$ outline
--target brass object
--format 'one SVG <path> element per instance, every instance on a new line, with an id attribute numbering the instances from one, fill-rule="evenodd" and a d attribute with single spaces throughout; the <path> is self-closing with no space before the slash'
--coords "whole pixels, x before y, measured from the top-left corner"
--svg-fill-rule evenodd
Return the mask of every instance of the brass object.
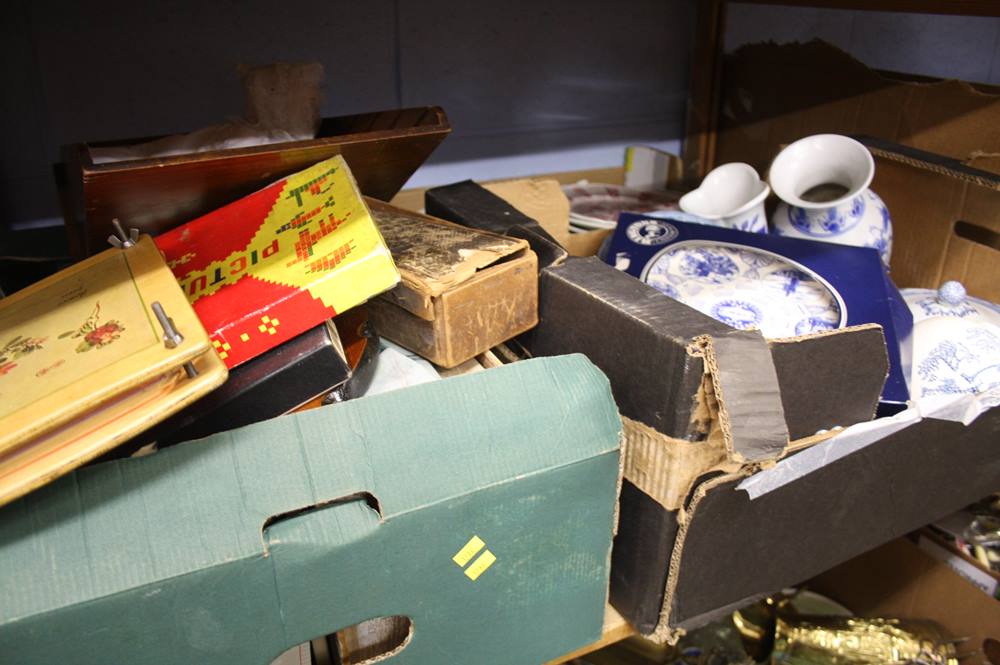
<path id="1" fill-rule="evenodd" d="M 792 665 L 814 665 L 821 663 L 832 665 L 881 665 L 886 664 L 959 665 L 954 644 L 946 640 L 935 625 L 929 622 L 888 619 L 872 619 L 828 617 L 807 618 L 801 617 L 791 621 L 778 616 L 774 648 L 770 662 Z"/>
<path id="2" fill-rule="evenodd" d="M 767 600 L 734 613 L 733 621 L 742 638 L 745 650 L 758 661 L 782 665 L 960 665 L 954 641 L 949 639 L 936 624 L 926 621 L 879 618 L 868 619 L 852 617 L 799 615 L 791 608 L 787 598 Z"/>

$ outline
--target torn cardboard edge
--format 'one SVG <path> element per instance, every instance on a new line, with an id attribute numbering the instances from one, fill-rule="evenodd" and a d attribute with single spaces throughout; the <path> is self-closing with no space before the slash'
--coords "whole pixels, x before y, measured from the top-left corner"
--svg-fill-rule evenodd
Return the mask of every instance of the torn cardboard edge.
<path id="1" fill-rule="evenodd" d="M 681 510 L 699 479 L 713 473 L 751 473 L 774 463 L 792 453 L 809 448 L 834 436 L 836 432 L 824 430 L 792 441 L 784 424 L 784 412 L 776 400 L 754 400 L 772 407 L 770 413 L 743 414 L 744 401 L 740 400 L 735 409 L 728 407 L 724 398 L 725 384 L 739 386 L 731 392 L 741 392 L 746 389 L 740 382 L 748 380 L 755 385 L 752 389 L 764 396 L 781 394 L 771 358 L 757 351 L 757 340 L 751 336 L 735 336 L 716 338 L 701 335 L 689 347 L 689 354 L 704 358 L 704 377 L 696 397 L 692 420 L 693 429 L 704 433 L 704 438 L 696 441 L 668 436 L 641 422 L 623 415 L 625 434 L 625 478 L 668 511 Z M 760 437 L 761 428 L 776 424 L 770 436 Z M 871 412 L 873 416 L 879 388 L 874 386 Z M 769 448 L 744 446 L 748 442 L 770 444 Z M 878 326 L 860 326 L 858 330 L 878 330 Z M 739 357 L 742 362 L 725 361 L 729 357 Z M 824 338 L 838 331 L 815 335 Z M 743 453 L 748 450 L 755 454 L 752 458 Z M 746 433 L 747 429 L 755 435 L 751 439 Z M 738 421 L 734 434 L 733 418 Z M 734 370 L 720 370 L 731 366 Z"/>
<path id="2" fill-rule="evenodd" d="M 777 375 L 770 349 L 765 339 L 759 334 L 733 334 L 721 337 L 703 336 L 696 338 L 695 344 L 703 354 L 706 372 L 712 381 L 712 388 L 718 408 L 718 420 L 729 459 L 739 462 L 753 462 L 770 460 L 779 457 L 788 445 L 789 438 Z"/>
<path id="3" fill-rule="evenodd" d="M 677 587 L 685 541 L 691 522 L 699 504 L 712 489 L 746 476 L 749 470 L 742 470 L 712 478 L 700 484 L 694 491 L 687 507 L 682 507 L 677 513 L 677 533 L 669 560 L 668 571 L 658 623 L 652 632 L 644 636 L 659 644 L 675 644 L 687 631 L 683 628 L 670 626 L 672 603 Z"/>
<path id="4" fill-rule="evenodd" d="M 500 235 L 489 231 L 467 227 L 416 212 L 402 209 L 368 197 L 364 197 L 374 220 L 393 256 L 401 277 L 401 284 L 387 294 L 392 301 L 424 320 L 434 320 L 433 299 L 473 278 L 479 272 L 502 262 L 523 256 L 530 244 L 525 240 Z"/>
<path id="5" fill-rule="evenodd" d="M 702 358 L 703 378 L 695 398 L 691 429 L 705 436 L 695 441 L 668 436 L 637 420 L 622 415 L 625 431 L 625 477 L 667 510 L 679 510 L 699 478 L 714 472 L 734 472 L 751 462 L 764 462 L 776 459 L 787 449 L 789 442 L 776 376 L 767 345 L 760 335 L 743 334 L 726 337 L 698 336 L 687 348 L 688 355 Z M 758 391 L 761 411 L 748 417 L 744 412 L 747 403 L 741 399 L 732 408 L 726 405 L 725 391 L 738 395 L 745 390 L 745 383 L 764 384 Z M 737 363 L 731 359 L 735 354 L 747 362 Z M 720 366 L 733 368 L 721 371 Z"/>
<path id="6" fill-rule="evenodd" d="M 748 470 L 707 479 L 693 491 L 690 503 L 674 513 L 663 513 L 663 523 L 669 526 L 664 558 L 670 561 L 665 576 L 649 580 L 652 589 L 663 589 L 654 606 L 647 592 L 642 613 L 642 631 L 658 642 L 673 642 L 688 629 L 699 627 L 738 606 L 784 586 L 795 584 L 889 539 L 904 534 L 991 491 L 1000 475 L 1000 459 L 994 454 L 999 411 L 984 404 L 987 411 L 968 426 L 960 422 L 931 418 L 881 438 L 883 444 L 864 447 L 817 470 L 817 477 L 788 484 L 757 502 L 735 490 Z M 798 542 L 814 556 L 804 558 L 774 551 L 773 544 Z M 952 482 L 959 470 L 978 469 L 965 483 L 928 494 L 925 489 Z M 829 534 L 847 517 L 851 522 L 844 537 Z M 812 513 L 839 500 L 844 504 L 825 514 Z M 776 564 L 754 576 L 751 571 L 773 560 Z M 925 461 L 906 464 L 906 455 Z"/>

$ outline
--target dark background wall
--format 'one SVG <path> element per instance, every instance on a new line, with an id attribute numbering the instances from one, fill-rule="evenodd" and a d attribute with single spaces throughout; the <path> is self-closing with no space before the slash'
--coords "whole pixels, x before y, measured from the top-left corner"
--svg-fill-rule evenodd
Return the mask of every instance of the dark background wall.
<path id="1" fill-rule="evenodd" d="M 316 59 L 326 67 L 324 116 L 425 104 L 441 104 L 451 116 L 455 131 L 409 184 L 436 184 L 468 177 L 490 178 L 619 165 L 625 144 L 643 143 L 678 152 L 683 134 L 696 0 L 582 0 L 482 2 L 380 0 L 202 1 L 191 0 L 72 2 L 15 0 L 5 4 L 0 27 L 0 127 L 0 226 L 54 220 L 59 216 L 51 168 L 63 143 L 189 131 L 243 113 L 243 95 L 236 65 Z M 741 5 L 731 5 L 726 47 L 770 38 L 785 41 L 821 36 L 875 67 L 1000 83 L 1000 20 Z"/>

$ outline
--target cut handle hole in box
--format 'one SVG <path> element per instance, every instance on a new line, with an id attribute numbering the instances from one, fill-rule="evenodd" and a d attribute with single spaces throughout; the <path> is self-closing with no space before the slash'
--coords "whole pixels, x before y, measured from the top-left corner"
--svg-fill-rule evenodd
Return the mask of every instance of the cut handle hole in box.
<path id="1" fill-rule="evenodd" d="M 402 651 L 410 641 L 413 633 L 413 622 L 406 616 L 395 615 L 368 619 L 329 635 L 317 638 L 293 648 L 282 655 L 270 665 L 368 665 L 392 661 L 392 657 Z"/>
<path id="2" fill-rule="evenodd" d="M 969 241 L 1000 251 L 1000 234 L 993 230 L 967 221 L 960 220 L 955 222 L 954 228 L 954 232 L 957 236 Z"/>

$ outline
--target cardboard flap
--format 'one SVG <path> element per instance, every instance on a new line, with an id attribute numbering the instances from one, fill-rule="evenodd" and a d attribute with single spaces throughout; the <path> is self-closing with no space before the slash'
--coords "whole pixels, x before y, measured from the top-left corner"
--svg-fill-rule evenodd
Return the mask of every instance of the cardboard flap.
<path id="1" fill-rule="evenodd" d="M 790 439 L 795 440 L 811 436 L 819 431 L 871 420 L 874 416 L 889 369 L 889 361 L 884 336 L 880 325 L 868 324 L 793 338 L 768 340 L 780 384 L 786 422 Z"/>
<path id="2" fill-rule="evenodd" d="M 570 204 L 558 181 L 553 179 L 530 178 L 510 180 L 483 184 L 484 188 L 500 197 L 531 219 L 536 220 L 546 232 L 564 247 L 569 236 L 569 226 Z"/>
<path id="3" fill-rule="evenodd" d="M 720 337 L 704 336 L 697 338 L 696 344 L 704 355 L 707 371 L 711 376 L 714 395 L 717 403 L 719 422 L 727 452 L 736 461 L 756 462 L 777 459 L 784 451 L 788 443 L 788 434 L 777 375 L 769 346 L 759 331 L 735 331 Z"/>
<path id="4" fill-rule="evenodd" d="M 20 574 L 0 578 L 0 623 L 51 611 L 229 562 L 264 555 L 262 527 L 274 518 L 366 490 L 379 499 L 383 520 L 439 502 L 604 454 L 617 454 L 621 425 L 604 375 L 581 355 L 521 362 L 479 373 L 270 420 L 141 457 L 81 469 L 0 510 L 0 559 Z M 519 409 L 515 420 L 501 404 Z M 497 445 L 469 445 L 490 440 Z"/>
<path id="5" fill-rule="evenodd" d="M 401 287 L 392 292 L 391 300 L 425 320 L 433 320 L 434 316 L 431 300 L 448 290 L 471 279 L 477 272 L 528 247 L 528 241 L 506 237 L 487 231 L 472 229 L 425 215 L 395 207 L 374 199 L 366 199 L 372 215 L 388 246 L 401 276 Z"/>

